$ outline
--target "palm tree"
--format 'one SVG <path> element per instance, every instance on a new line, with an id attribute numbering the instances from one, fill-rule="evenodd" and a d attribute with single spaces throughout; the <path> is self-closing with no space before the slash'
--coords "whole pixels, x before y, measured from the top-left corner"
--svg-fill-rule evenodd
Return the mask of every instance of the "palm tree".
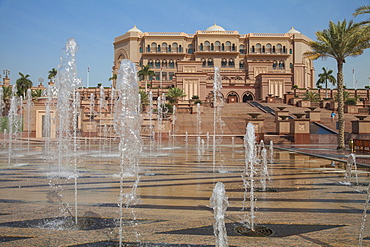
<path id="1" fill-rule="evenodd" d="M 149 76 L 155 76 L 155 72 L 151 70 L 150 71 L 150 67 L 149 65 L 145 65 L 139 72 L 138 70 L 138 76 L 143 76 L 145 81 L 145 92 L 147 92 L 147 80 Z"/>
<path id="2" fill-rule="evenodd" d="M 30 75 L 25 75 L 20 72 L 19 71 L 20 78 L 16 80 L 17 94 L 19 96 L 23 96 L 23 98 L 25 98 L 27 90 L 32 87 L 32 81 L 29 79 Z"/>
<path id="3" fill-rule="evenodd" d="M 53 82 L 57 74 L 57 70 L 55 68 L 51 68 L 53 69 L 48 72 L 49 73 L 48 78 L 50 81 L 51 82 Z"/>
<path id="4" fill-rule="evenodd" d="M 370 14 L 370 5 L 365 5 L 360 7 L 355 10 L 357 12 L 353 13 L 353 16 L 355 17 L 359 15 L 368 14 Z M 370 23 L 370 18 L 369 18 L 365 21 L 363 21 L 358 24 L 362 25 L 369 25 Z"/>
<path id="5" fill-rule="evenodd" d="M 343 84 L 343 66 L 347 57 L 355 57 L 361 55 L 365 49 L 370 47 L 370 42 L 368 38 L 369 30 L 360 25 L 353 22 L 344 20 L 343 22 L 338 21 L 337 25 L 331 21 L 329 23 L 329 28 L 316 32 L 317 40 L 319 41 L 312 41 L 308 43 L 313 50 L 305 53 L 310 59 L 316 59 L 320 57 L 324 58 L 329 57 L 334 58 L 337 63 L 337 86 L 339 99 L 338 104 L 338 121 L 339 125 L 338 138 L 338 145 L 337 149 L 345 149 L 344 130 L 344 117 Z"/>
<path id="6" fill-rule="evenodd" d="M 185 97 L 186 95 L 183 90 L 177 87 L 173 87 L 175 88 L 170 88 L 167 94 L 166 95 L 167 98 L 172 105 L 174 104 L 177 105 L 178 103 L 179 98 Z"/>
<path id="7" fill-rule="evenodd" d="M 141 90 L 139 91 L 140 97 L 141 111 L 145 111 L 146 106 L 149 104 L 149 100 L 148 93 L 145 92 Z"/>
<path id="8" fill-rule="evenodd" d="M 8 114 L 9 109 L 10 105 L 10 101 L 12 92 L 12 87 L 10 86 L 2 86 L 3 90 L 3 96 L 1 100 L 4 102 L 4 111 L 2 111 L 2 116 L 7 116 Z"/>
<path id="9" fill-rule="evenodd" d="M 316 84 L 316 86 L 318 86 L 325 83 L 325 88 L 326 88 L 325 92 L 325 96 L 326 100 L 328 98 L 328 94 L 327 90 L 328 86 L 328 81 L 331 82 L 335 87 L 336 81 L 335 76 L 331 75 L 333 71 L 331 70 L 327 70 L 327 69 L 323 67 L 323 73 L 318 74 L 319 78 Z"/>
<path id="10" fill-rule="evenodd" d="M 312 91 L 309 91 L 304 94 L 304 98 L 302 99 L 307 100 L 311 101 L 309 102 L 313 102 L 315 103 L 320 101 L 320 96 L 319 94 Z"/>
<path id="11" fill-rule="evenodd" d="M 113 74 L 112 77 L 109 78 L 109 81 L 113 81 L 112 86 L 115 87 L 116 86 L 117 74 Z"/>
<path id="12" fill-rule="evenodd" d="M 31 91 L 32 98 L 35 98 L 42 97 L 43 89 L 35 89 Z"/>

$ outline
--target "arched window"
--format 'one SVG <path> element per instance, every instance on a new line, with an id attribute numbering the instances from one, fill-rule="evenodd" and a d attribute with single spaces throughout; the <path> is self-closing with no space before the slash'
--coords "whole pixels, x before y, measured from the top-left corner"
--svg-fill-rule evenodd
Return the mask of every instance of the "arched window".
<path id="1" fill-rule="evenodd" d="M 213 60 L 214 59 L 210 58 L 208 60 L 208 67 L 213 67 L 214 63 L 213 64 Z"/>
<path id="2" fill-rule="evenodd" d="M 235 45 L 233 42 L 232 47 L 232 51 L 235 51 L 236 50 Z"/>
<path id="3" fill-rule="evenodd" d="M 165 60 L 162 60 L 162 68 L 166 68 L 167 66 L 167 60 L 163 59 Z"/>
<path id="4" fill-rule="evenodd" d="M 215 47 L 216 51 L 220 51 L 221 47 L 221 43 L 218 41 L 215 42 Z"/>
<path id="5" fill-rule="evenodd" d="M 245 49 L 244 51 L 245 48 L 243 44 L 242 43 L 239 47 L 239 50 L 240 54 L 245 54 Z"/>
<path id="6" fill-rule="evenodd" d="M 148 45 L 147 48 L 147 52 L 150 52 L 150 45 Z"/>
<path id="7" fill-rule="evenodd" d="M 170 68 L 174 68 L 174 62 L 171 58 L 171 60 L 169 60 L 169 66 Z"/>
<path id="8" fill-rule="evenodd" d="M 151 67 L 152 69 L 153 65 L 153 60 L 151 58 L 148 62 L 149 67 Z"/>
<path id="9" fill-rule="evenodd" d="M 193 46 L 194 45 L 190 44 L 188 46 L 188 54 L 193 54 L 194 52 Z"/>
<path id="10" fill-rule="evenodd" d="M 283 69 L 281 70 L 285 69 L 285 63 L 282 59 L 279 63 L 279 69 Z"/>
<path id="11" fill-rule="evenodd" d="M 273 66 L 273 69 L 277 69 L 277 61 L 275 59 L 273 62 L 272 68 Z"/>
<path id="12" fill-rule="evenodd" d="M 203 58 L 201 59 L 202 63 L 202 67 L 206 67 L 206 59 Z"/>
<path id="13" fill-rule="evenodd" d="M 230 58 L 232 59 L 229 59 L 229 67 L 235 67 L 235 64 L 234 59 Z"/>
<path id="14" fill-rule="evenodd" d="M 277 44 L 276 47 L 278 53 L 282 53 L 282 45 L 281 44 Z"/>
<path id="15" fill-rule="evenodd" d="M 239 63 L 239 67 L 240 69 L 244 69 L 244 60 L 241 60 Z"/>
<path id="16" fill-rule="evenodd" d="M 139 52 L 142 53 L 143 53 L 143 50 L 141 46 L 140 45 Z"/>
<path id="17" fill-rule="evenodd" d="M 160 68 L 160 61 L 158 60 L 156 60 L 155 65 L 156 68 Z"/>
<path id="18" fill-rule="evenodd" d="M 221 61 L 221 67 L 226 67 L 227 63 L 227 61 L 224 57 Z"/>
<path id="19" fill-rule="evenodd" d="M 178 51 L 178 44 L 176 43 L 174 43 L 172 44 L 173 52 L 177 53 Z"/>
<path id="20" fill-rule="evenodd" d="M 203 51 L 203 43 L 200 43 L 199 50 L 202 51 Z"/>
<path id="21" fill-rule="evenodd" d="M 157 49 L 157 45 L 154 41 L 151 45 L 151 52 L 156 52 Z"/>
<path id="22" fill-rule="evenodd" d="M 257 53 L 261 53 L 261 44 L 257 43 L 256 46 L 256 51 Z"/>
<path id="23" fill-rule="evenodd" d="M 290 68 L 293 68 L 293 63 L 290 63 Z"/>
<path id="24" fill-rule="evenodd" d="M 210 42 L 209 41 L 205 41 L 204 43 L 204 47 L 205 51 L 209 51 L 210 49 Z"/>
<path id="25" fill-rule="evenodd" d="M 167 52 L 167 43 L 162 43 L 162 52 Z"/>
<path id="26" fill-rule="evenodd" d="M 271 52 L 271 47 L 272 47 L 270 43 L 266 44 L 266 51 L 267 53 L 271 53 L 272 51 Z"/>
<path id="27" fill-rule="evenodd" d="M 231 43 L 232 42 L 228 41 L 226 43 L 226 51 L 231 51 Z"/>
<path id="28" fill-rule="evenodd" d="M 282 52 L 283 53 L 285 54 L 286 52 L 286 47 L 284 46 L 283 45 Z"/>
<path id="29" fill-rule="evenodd" d="M 179 52 L 182 52 L 182 47 L 183 46 L 179 45 Z"/>
<path id="30" fill-rule="evenodd" d="M 289 53 L 292 54 L 292 49 L 291 50 L 290 48 Z"/>

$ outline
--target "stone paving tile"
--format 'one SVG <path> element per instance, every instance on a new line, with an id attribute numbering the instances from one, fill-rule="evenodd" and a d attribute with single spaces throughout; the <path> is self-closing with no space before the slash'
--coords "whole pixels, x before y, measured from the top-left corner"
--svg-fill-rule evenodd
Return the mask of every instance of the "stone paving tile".
<path id="1" fill-rule="evenodd" d="M 255 192 L 257 200 L 256 223 L 268 226 L 275 230 L 275 236 L 263 237 L 249 237 L 236 234 L 232 228 L 249 214 L 249 193 L 245 194 L 241 175 L 245 167 L 244 152 L 241 144 L 218 146 L 217 160 L 212 160 L 212 148 L 207 149 L 205 155 L 199 160 L 196 146 L 173 148 L 165 143 L 164 149 L 151 155 L 145 151 L 140 158 L 140 180 L 137 191 L 139 199 L 135 206 L 123 210 L 123 219 L 139 219 L 138 225 L 127 224 L 123 226 L 123 238 L 125 242 L 139 242 L 161 246 L 214 246 L 215 240 L 212 228 L 214 218 L 209 199 L 217 182 L 224 182 L 229 200 L 229 204 L 225 219 L 230 235 L 228 239 L 230 246 L 358 246 L 358 238 L 366 194 L 357 192 L 366 190 L 366 186 L 343 186 L 339 182 L 344 180 L 344 166 L 336 161 L 332 164 L 333 159 L 326 150 L 321 150 L 322 154 L 326 154 L 332 159 L 324 159 L 295 152 L 294 148 L 308 150 L 314 148 L 302 147 L 286 147 L 288 151 L 275 149 L 274 164 L 269 164 L 270 179 L 266 185 L 276 192 Z M 111 241 L 118 241 L 118 227 L 109 225 L 105 228 L 89 230 L 60 230 L 37 227 L 27 228 L 12 226 L 10 222 L 50 218 L 62 215 L 59 208 L 74 210 L 74 180 L 70 178 L 54 179 L 47 176 L 54 165 L 40 159 L 40 152 L 31 151 L 29 155 L 12 159 L 9 165 L 6 153 L 0 152 L 0 238 L 0 246 L 78 246 L 96 242 L 104 246 Z M 81 150 L 79 163 L 78 194 L 78 211 L 81 216 L 95 217 L 112 220 L 118 218 L 119 176 L 119 157 L 110 151 L 91 154 Z M 358 180 L 363 183 L 368 183 L 369 171 L 362 167 L 358 173 Z M 125 191 L 129 191 L 133 180 L 128 178 L 123 181 Z M 368 225 L 365 232 L 365 237 L 370 237 L 370 231 Z M 50 182 L 59 185 L 55 191 L 49 184 Z M 256 176 L 256 186 L 260 188 L 259 176 Z M 364 246 L 370 246 L 370 240 L 364 240 Z M 335 154 L 344 156 L 349 153 Z M 244 194 L 248 199 L 243 202 Z M 344 157 L 335 157 L 343 161 Z M 243 211 L 243 204 L 247 210 Z"/>

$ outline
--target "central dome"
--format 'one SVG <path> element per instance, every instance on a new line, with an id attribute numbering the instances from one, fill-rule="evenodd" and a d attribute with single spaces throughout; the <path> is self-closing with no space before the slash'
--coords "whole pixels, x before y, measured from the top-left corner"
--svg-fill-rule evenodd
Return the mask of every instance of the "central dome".
<path id="1" fill-rule="evenodd" d="M 209 32 L 225 32 L 225 29 L 222 27 L 215 24 L 214 25 L 207 28 L 206 31 Z"/>

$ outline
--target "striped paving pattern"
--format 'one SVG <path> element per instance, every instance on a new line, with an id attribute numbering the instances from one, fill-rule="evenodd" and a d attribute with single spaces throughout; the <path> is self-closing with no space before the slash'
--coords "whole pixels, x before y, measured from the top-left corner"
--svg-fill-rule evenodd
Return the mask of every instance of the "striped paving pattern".
<path id="1" fill-rule="evenodd" d="M 230 246 L 357 246 L 366 195 L 364 185 L 369 182 L 369 171 L 363 167 L 357 172 L 360 186 L 343 186 L 339 182 L 344 180 L 344 163 L 275 149 L 274 164 L 269 164 L 270 179 L 266 186 L 274 192 L 255 192 L 257 200 L 256 223 L 273 228 L 274 234 L 268 237 L 250 237 L 239 235 L 233 229 L 249 212 L 249 201 L 245 202 L 246 209 L 242 211 L 245 192 L 243 186 L 242 175 L 245 165 L 243 148 L 240 144 L 217 147 L 217 161 L 213 161 L 212 146 L 207 149 L 200 159 L 195 145 L 186 146 L 182 138 L 177 137 L 175 148 L 165 142 L 160 150 L 151 150 L 147 146 L 140 157 L 140 180 L 137 190 L 139 200 L 131 208 L 124 208 L 124 224 L 123 240 L 128 243 L 142 242 L 150 246 L 214 246 L 215 240 L 213 233 L 213 213 L 209 200 L 216 182 L 224 182 L 229 203 L 226 213 L 226 222 Z M 80 230 L 66 229 L 51 229 L 41 225 L 19 226 L 13 222 L 23 223 L 63 216 L 74 211 L 74 177 L 56 178 L 51 176 L 58 166 L 44 154 L 42 144 L 33 143 L 30 153 L 18 145 L 9 165 L 6 146 L 0 150 L 0 246 L 107 246 L 118 241 L 118 228 L 113 225 L 119 214 L 118 207 L 120 182 L 118 176 L 120 159 L 115 149 L 99 151 L 89 150 L 81 143 L 77 154 L 78 180 L 78 213 L 80 217 L 110 220 L 108 224 L 98 229 Z M 123 181 L 124 193 L 129 192 L 134 181 L 129 177 Z M 67 164 L 63 171 L 68 175 L 75 167 Z M 366 227 L 365 237 L 370 236 L 369 226 Z M 258 173 L 255 182 L 260 189 Z M 370 240 L 364 240 L 364 246 L 370 245 Z M 118 147 L 116 143 L 111 147 Z M 92 145 L 93 149 L 99 145 Z"/>

